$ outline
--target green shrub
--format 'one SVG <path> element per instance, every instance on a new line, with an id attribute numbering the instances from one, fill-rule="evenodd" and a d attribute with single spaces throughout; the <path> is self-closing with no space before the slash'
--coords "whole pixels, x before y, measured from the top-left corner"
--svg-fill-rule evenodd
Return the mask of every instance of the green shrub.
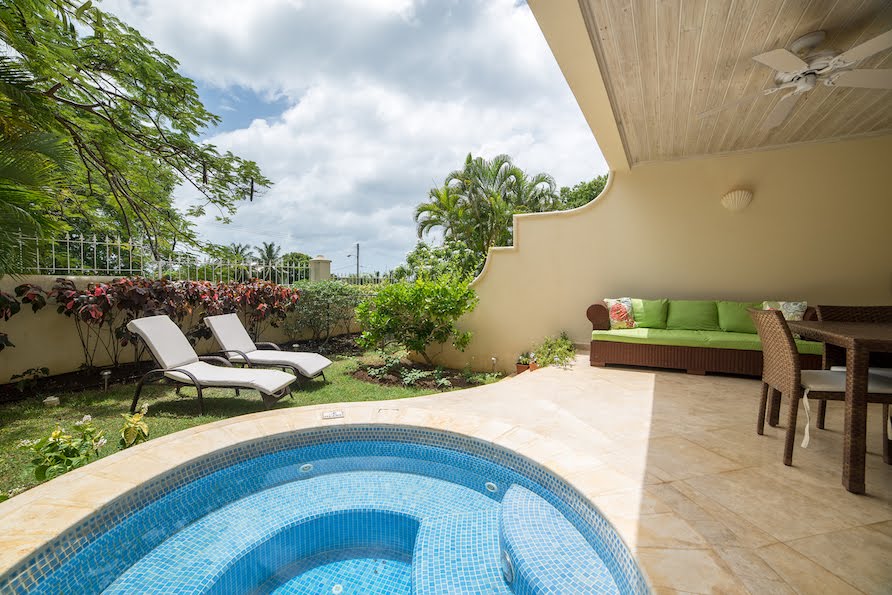
<path id="1" fill-rule="evenodd" d="M 95 427 L 90 416 L 86 415 L 83 419 L 75 423 L 75 429 L 68 435 L 60 425 L 48 436 L 37 440 L 21 440 L 19 447 L 30 451 L 33 456 L 31 463 L 35 479 L 42 481 L 53 478 L 88 463 L 106 443 L 102 431 Z"/>
<path id="2" fill-rule="evenodd" d="M 300 290 L 300 297 L 285 322 L 284 328 L 292 340 L 300 338 L 305 332 L 309 332 L 313 340 L 327 342 L 331 336 L 349 332 L 355 309 L 365 294 L 360 288 L 342 282 L 329 280 L 316 282 L 304 282 L 296 285 Z"/>
<path id="3" fill-rule="evenodd" d="M 367 368 L 367 372 L 371 377 L 379 380 L 388 375 L 397 375 L 402 365 L 402 357 L 406 352 L 398 352 L 391 353 L 382 352 L 380 356 L 382 360 L 382 366 L 371 366 Z"/>
<path id="4" fill-rule="evenodd" d="M 464 350 L 471 338 L 471 333 L 459 331 L 455 324 L 461 316 L 473 310 L 478 300 L 468 281 L 451 275 L 445 275 L 432 279 L 419 279 L 413 282 L 399 282 L 380 288 L 376 296 L 360 304 L 356 309 L 356 317 L 363 332 L 358 342 L 366 348 L 391 349 L 395 346 L 420 354 L 431 365 L 433 361 L 428 349 L 433 343 L 442 344 L 448 341 L 457 349 Z"/>
<path id="5" fill-rule="evenodd" d="M 532 356 L 536 363 L 543 367 L 552 365 L 557 366 L 566 366 L 572 361 L 576 354 L 575 346 L 565 331 L 558 337 L 548 337 L 534 349 Z"/>
<path id="6" fill-rule="evenodd" d="M 401 372 L 400 376 L 402 381 L 405 386 L 413 386 L 422 380 L 432 377 L 432 372 L 415 368 L 404 368 Z"/>

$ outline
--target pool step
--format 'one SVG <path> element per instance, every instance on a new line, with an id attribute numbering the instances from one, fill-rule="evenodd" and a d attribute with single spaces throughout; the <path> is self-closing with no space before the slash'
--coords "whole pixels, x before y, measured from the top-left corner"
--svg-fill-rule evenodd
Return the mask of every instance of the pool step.
<path id="1" fill-rule="evenodd" d="M 541 497 L 518 485 L 512 485 L 505 494 L 499 513 L 499 533 L 514 570 L 513 592 L 519 595 L 575 593 L 619 595 L 619 590 L 607 566 L 592 546 L 557 509 Z"/>
<path id="2" fill-rule="evenodd" d="M 484 511 L 444 515 L 424 520 L 420 528 L 414 548 L 412 578 L 414 595 L 420 595 L 464 593 L 512 594 L 502 577 L 499 567 L 498 509 Z"/>
<path id="3" fill-rule="evenodd" d="M 281 562 L 273 561 L 316 539 L 294 533 L 294 528 L 329 515 L 350 512 L 385 512 L 417 519 L 423 527 L 427 520 L 445 516 L 481 513 L 497 514 L 499 503 L 483 494 L 457 484 L 420 475 L 382 471 L 353 471 L 319 476 L 287 483 L 251 494 L 209 513 L 171 536 L 129 568 L 104 591 L 109 594 L 139 593 L 144 594 L 231 592 L 230 587 L 243 592 L 257 587 Z M 497 539 L 497 524 L 488 528 Z M 302 554 L 311 555 L 319 552 L 301 550 Z M 251 569 L 246 575 L 236 567 Z"/>

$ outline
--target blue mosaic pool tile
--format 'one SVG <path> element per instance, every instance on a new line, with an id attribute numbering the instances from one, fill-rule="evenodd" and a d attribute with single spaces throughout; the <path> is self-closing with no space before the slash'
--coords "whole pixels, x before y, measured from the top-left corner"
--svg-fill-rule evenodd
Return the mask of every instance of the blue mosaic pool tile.
<path id="1" fill-rule="evenodd" d="M 488 510 L 479 512 L 469 511 L 464 513 L 438 516 L 425 521 L 420 529 L 413 557 L 413 582 L 415 595 L 425 595 L 463 593 L 511 594 L 510 590 L 500 574 L 499 563 L 498 508 L 494 507 Z"/>
<path id="2" fill-rule="evenodd" d="M 559 595 L 565 593 L 583 593 L 611 595 L 620 595 L 609 569 L 584 538 L 555 507 L 527 489 L 514 485 L 506 493 L 499 511 L 499 535 L 502 548 L 510 558 L 514 571 L 512 590 L 518 595 Z"/>
<path id="3" fill-rule="evenodd" d="M 374 549 L 359 549 L 324 553 L 299 562 L 289 567 L 283 575 L 277 576 L 251 593 L 251 595 L 306 595 L 311 594 L 328 595 L 334 593 L 345 595 L 410 595 L 412 591 L 412 563 L 410 558 L 394 558 L 390 552 L 384 552 Z"/>
<path id="4" fill-rule="evenodd" d="M 515 482 L 529 489 L 557 508 L 581 533 L 606 564 L 622 593 L 648 593 L 647 584 L 625 544 L 589 501 L 550 472 L 522 456 L 489 443 L 446 432 L 398 426 L 374 425 L 331 427 L 277 435 L 225 449 L 183 465 L 113 501 L 21 563 L 0 578 L 0 593 L 39 592 L 69 592 L 72 585 L 85 592 L 98 592 L 164 540 L 197 519 L 248 494 L 300 478 L 300 465 L 317 460 L 323 472 L 335 473 L 353 468 L 390 470 L 395 468 L 420 475 L 443 475 L 445 479 L 476 490 L 490 499 L 501 500 L 505 487 Z M 502 486 L 494 493 L 487 492 L 480 481 L 485 478 Z"/>

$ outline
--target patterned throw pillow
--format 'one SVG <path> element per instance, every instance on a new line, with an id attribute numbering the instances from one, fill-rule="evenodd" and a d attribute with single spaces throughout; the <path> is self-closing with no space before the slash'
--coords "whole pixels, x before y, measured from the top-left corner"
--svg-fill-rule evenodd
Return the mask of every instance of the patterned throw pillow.
<path id="1" fill-rule="evenodd" d="M 807 307 L 807 301 L 765 301 L 763 304 L 763 310 L 780 310 L 785 320 L 790 321 L 802 321 Z"/>
<path id="2" fill-rule="evenodd" d="M 633 308 L 631 298 L 627 297 L 611 299 L 604 300 L 608 310 L 611 330 L 636 328 L 633 312 Z"/>

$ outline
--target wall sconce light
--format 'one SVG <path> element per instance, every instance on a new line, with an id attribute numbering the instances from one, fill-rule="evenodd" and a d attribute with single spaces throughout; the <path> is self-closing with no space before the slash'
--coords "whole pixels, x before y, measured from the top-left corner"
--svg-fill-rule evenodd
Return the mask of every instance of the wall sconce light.
<path id="1" fill-rule="evenodd" d="M 753 196 L 752 191 L 739 189 L 737 190 L 733 190 L 725 194 L 721 199 L 722 206 L 728 210 L 734 212 L 743 210 L 749 205 Z"/>

